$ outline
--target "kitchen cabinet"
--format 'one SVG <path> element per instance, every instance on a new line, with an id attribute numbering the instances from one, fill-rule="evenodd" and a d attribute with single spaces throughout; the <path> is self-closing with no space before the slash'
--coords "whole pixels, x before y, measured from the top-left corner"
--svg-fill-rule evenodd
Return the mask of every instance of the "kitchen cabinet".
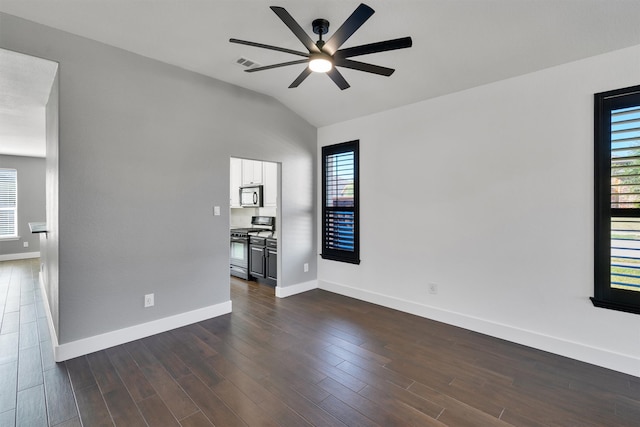
<path id="1" fill-rule="evenodd" d="M 259 161 L 253 160 L 242 159 L 242 185 L 263 184 L 263 162 Z"/>
<path id="2" fill-rule="evenodd" d="M 270 162 L 264 162 L 253 160 L 235 158 L 231 158 L 230 169 L 230 207 L 235 208 L 241 207 L 239 192 L 240 186 L 257 185 L 263 185 L 263 207 L 277 207 L 278 177 L 278 167 L 276 163 Z"/>
<path id="3" fill-rule="evenodd" d="M 278 181 L 277 172 L 277 164 L 270 162 L 263 162 L 263 187 L 264 185 L 263 194 L 263 201 L 265 207 L 277 207 L 277 185 Z"/>
<path id="4" fill-rule="evenodd" d="M 266 243 L 264 238 L 254 237 L 250 237 L 250 251 L 249 259 L 250 269 L 249 274 L 255 278 L 265 278 L 265 263 Z"/>
<path id="5" fill-rule="evenodd" d="M 277 239 L 266 238 L 266 250 L 265 275 L 268 282 L 274 286 L 277 284 Z"/>
<path id="6" fill-rule="evenodd" d="M 235 158 L 231 158 L 230 167 L 230 207 L 240 207 L 239 189 L 242 184 L 242 160 Z"/>
<path id="7" fill-rule="evenodd" d="M 249 273 L 251 277 L 259 282 L 273 286 L 277 285 L 277 240 L 273 238 L 255 237 L 255 236 L 250 237 L 249 256 Z"/>

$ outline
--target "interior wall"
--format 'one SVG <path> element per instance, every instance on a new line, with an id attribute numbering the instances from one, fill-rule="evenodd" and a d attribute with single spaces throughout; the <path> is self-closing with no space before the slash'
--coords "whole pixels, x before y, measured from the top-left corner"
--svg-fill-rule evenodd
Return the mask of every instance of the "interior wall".
<path id="1" fill-rule="evenodd" d="M 316 278 L 315 183 L 316 129 L 274 99 L 118 49 L 4 14 L 0 16 L 0 46 L 59 62 L 58 226 L 59 342 L 64 344 L 173 317 L 229 302 L 229 211 L 229 157 L 236 156 L 282 163 L 282 287 Z M 313 264 L 313 271 L 304 276 L 301 268 L 285 267 L 299 263 L 301 258 Z M 143 309 L 143 296 L 154 292 L 155 307 Z M 222 216 L 213 216 L 213 206 L 222 206 Z"/>
<path id="2" fill-rule="evenodd" d="M 41 254 L 41 272 L 51 317 L 52 326 L 55 330 L 55 337 L 59 342 L 59 274 L 58 270 L 59 260 L 59 187 L 58 165 L 59 147 L 59 84 L 58 73 L 56 73 L 46 107 L 46 173 L 45 177 L 46 199 L 46 234 L 40 234 Z"/>
<path id="3" fill-rule="evenodd" d="M 593 93 L 640 84 L 640 46 L 626 49 L 323 128 L 318 130 L 319 146 L 360 139 L 361 238 L 361 265 L 320 260 L 318 276 L 320 287 L 625 372 L 640 376 L 640 316 L 593 307 L 589 299 L 593 292 Z M 437 284 L 437 294 L 429 294 L 429 284 Z"/>
<path id="4" fill-rule="evenodd" d="M 18 232 L 19 238 L 14 240 L 0 240 L 0 257 L 13 255 L 37 253 L 40 249 L 39 236 L 30 232 L 28 223 L 44 221 L 45 215 L 45 159 L 34 157 L 0 155 L 0 168 L 17 169 L 18 181 Z M 26 241 L 29 247 L 23 247 Z"/>

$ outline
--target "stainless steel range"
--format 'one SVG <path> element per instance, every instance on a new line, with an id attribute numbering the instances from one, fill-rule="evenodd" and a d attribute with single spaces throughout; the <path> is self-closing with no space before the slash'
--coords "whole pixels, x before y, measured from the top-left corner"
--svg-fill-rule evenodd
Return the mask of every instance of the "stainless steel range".
<path id="1" fill-rule="evenodd" d="M 230 230 L 230 274 L 249 281 L 249 239 L 252 234 L 254 235 L 260 232 L 268 231 L 273 232 L 275 229 L 275 217 L 267 216 L 253 216 L 251 220 L 252 228 L 236 228 Z"/>

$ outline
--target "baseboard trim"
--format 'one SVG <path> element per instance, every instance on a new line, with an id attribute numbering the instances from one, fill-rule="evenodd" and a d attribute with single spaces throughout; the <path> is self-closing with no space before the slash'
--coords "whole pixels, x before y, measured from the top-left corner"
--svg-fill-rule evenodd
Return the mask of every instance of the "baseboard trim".
<path id="1" fill-rule="evenodd" d="M 405 300 L 374 292 L 335 283 L 319 280 L 317 288 L 383 306 L 484 334 L 591 364 L 635 376 L 640 378 L 640 358 L 629 355 L 617 353 L 602 349 L 544 334 L 482 319 Z"/>
<path id="2" fill-rule="evenodd" d="M 318 280 L 314 280 L 286 287 L 276 286 L 275 293 L 276 297 L 280 298 L 284 298 L 318 288 Z"/>
<path id="3" fill-rule="evenodd" d="M 82 339 L 62 344 L 54 344 L 54 358 L 56 362 L 60 362 L 122 344 L 208 319 L 227 314 L 232 312 L 232 301 L 230 300 L 222 303 L 159 319 L 141 324 Z"/>
<path id="4" fill-rule="evenodd" d="M 8 261 L 25 259 L 38 258 L 40 257 L 40 253 L 39 251 L 37 252 L 28 252 L 22 253 L 8 254 L 0 255 L 0 261 Z"/>

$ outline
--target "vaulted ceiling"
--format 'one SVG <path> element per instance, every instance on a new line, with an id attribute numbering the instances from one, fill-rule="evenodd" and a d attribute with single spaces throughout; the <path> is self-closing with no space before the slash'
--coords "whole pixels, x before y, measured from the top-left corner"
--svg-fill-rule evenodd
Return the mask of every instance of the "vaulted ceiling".
<path id="1" fill-rule="evenodd" d="M 89 38 L 275 97 L 314 125 L 319 127 L 512 77 L 614 50 L 640 44 L 640 0 L 364 0 L 377 12 L 342 46 L 347 47 L 406 36 L 412 36 L 413 48 L 361 56 L 358 60 L 397 69 L 390 78 L 347 69 L 340 70 L 352 87 L 342 92 L 326 75 L 313 74 L 296 89 L 288 89 L 289 84 L 300 74 L 305 65 L 297 65 L 247 74 L 236 62 L 241 56 L 263 65 L 299 59 L 289 54 L 229 43 L 229 38 L 237 38 L 304 51 L 304 47 L 268 6 L 275 5 L 285 7 L 315 41 L 310 24 L 316 17 L 330 20 L 329 37 L 358 5 L 358 1 L 332 0 L 283 0 L 268 2 L 261 0 L 1 0 L 0 11 Z"/>

